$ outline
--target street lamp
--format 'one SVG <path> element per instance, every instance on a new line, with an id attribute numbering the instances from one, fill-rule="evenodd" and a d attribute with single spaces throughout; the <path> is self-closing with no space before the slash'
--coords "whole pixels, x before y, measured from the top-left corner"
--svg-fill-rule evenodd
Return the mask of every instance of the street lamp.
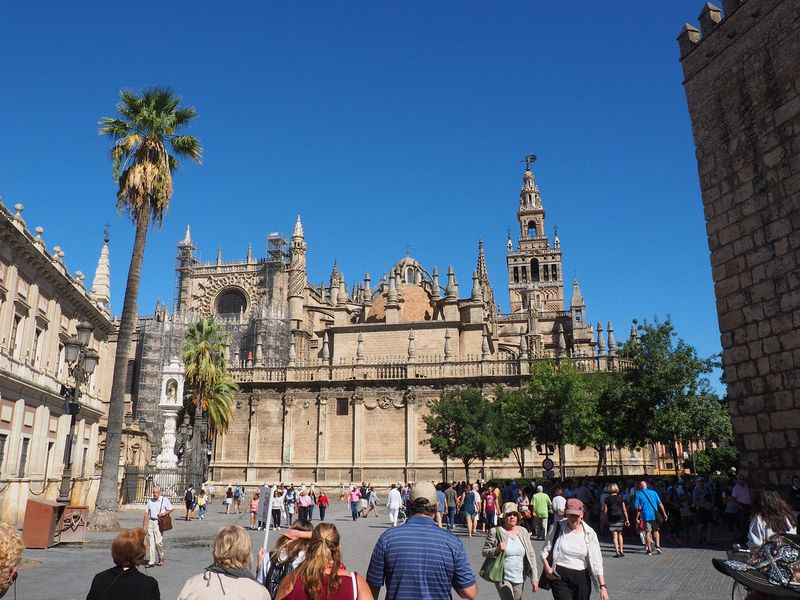
<path id="1" fill-rule="evenodd" d="M 559 416 L 555 421 L 553 425 L 556 433 L 558 443 L 559 453 L 559 464 L 560 478 L 562 482 L 565 480 L 564 447 L 562 441 L 562 422 Z"/>
<path id="2" fill-rule="evenodd" d="M 124 421 L 126 433 L 126 444 L 125 459 L 124 464 L 127 465 L 129 464 L 130 443 L 130 439 L 132 430 L 131 428 L 134 421 L 134 416 L 132 412 L 129 412 L 124 415 Z"/>
<path id="3" fill-rule="evenodd" d="M 65 414 L 70 414 L 70 427 L 64 453 L 64 467 L 59 492 L 58 502 L 69 504 L 72 473 L 72 448 L 75 432 L 76 417 L 80 409 L 81 386 L 88 381 L 98 365 L 99 355 L 94 349 L 87 347 L 92 337 L 93 329 L 90 323 L 83 321 L 77 325 L 77 335 L 72 336 L 65 342 L 65 359 L 68 364 L 69 375 L 75 379 L 73 388 L 62 387 L 62 395 L 65 399 Z"/>

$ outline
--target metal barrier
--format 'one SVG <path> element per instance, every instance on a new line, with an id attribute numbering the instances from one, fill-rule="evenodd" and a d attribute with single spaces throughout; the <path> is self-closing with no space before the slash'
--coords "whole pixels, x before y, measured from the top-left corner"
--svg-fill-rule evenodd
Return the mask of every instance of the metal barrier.
<path id="1" fill-rule="evenodd" d="M 145 503 L 151 496 L 154 485 L 160 487 L 162 496 L 169 498 L 174 504 L 182 503 L 185 491 L 190 483 L 198 488 L 202 485 L 202 475 L 191 471 L 185 467 L 180 467 L 169 469 L 143 469 L 131 466 L 126 468 L 122 485 L 122 504 L 128 504 Z"/>

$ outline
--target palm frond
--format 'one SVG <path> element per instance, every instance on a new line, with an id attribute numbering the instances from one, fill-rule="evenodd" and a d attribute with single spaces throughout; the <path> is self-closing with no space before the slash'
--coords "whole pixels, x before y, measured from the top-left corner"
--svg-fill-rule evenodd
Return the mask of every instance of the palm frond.
<path id="1" fill-rule="evenodd" d="M 186 135 L 182 136 L 175 136 L 171 138 L 170 143 L 175 153 L 180 156 L 190 158 L 196 162 L 202 163 L 202 153 L 203 149 L 200 145 L 199 140 L 193 136 Z"/>

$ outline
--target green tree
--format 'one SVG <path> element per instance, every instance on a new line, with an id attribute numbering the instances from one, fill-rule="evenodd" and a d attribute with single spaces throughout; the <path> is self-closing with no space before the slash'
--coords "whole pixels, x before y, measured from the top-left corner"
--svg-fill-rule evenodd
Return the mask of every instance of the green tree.
<path id="1" fill-rule="evenodd" d="M 182 357 L 186 370 L 186 392 L 184 400 L 184 407 L 194 426 L 192 438 L 190 470 L 204 480 L 207 472 L 205 448 L 203 442 L 209 439 L 214 431 L 226 431 L 232 416 L 233 395 L 238 388 L 232 379 L 225 362 L 225 348 L 227 336 L 221 326 L 212 318 L 201 318 L 187 329 Z M 207 431 L 201 431 L 200 425 L 204 414 L 207 418 L 208 426 Z"/>
<path id="2" fill-rule="evenodd" d="M 530 448 L 533 441 L 533 430 L 532 413 L 529 398 L 522 390 L 507 390 L 498 386 L 496 394 L 496 405 L 499 412 L 499 419 L 502 424 L 501 439 L 505 441 L 509 452 L 515 457 L 520 473 L 520 477 L 525 477 L 525 452 Z"/>
<path id="3" fill-rule="evenodd" d="M 429 437 L 419 443 L 430 446 L 446 465 L 450 459 L 460 460 L 464 466 L 466 478 L 470 479 L 470 466 L 477 459 L 485 460 L 507 454 L 505 445 L 498 434 L 498 412 L 493 404 L 483 397 L 477 388 L 463 388 L 444 392 L 439 401 L 431 407 L 430 414 L 423 417 Z"/>
<path id="4" fill-rule="evenodd" d="M 678 337 L 670 321 L 660 322 L 656 320 L 653 324 L 645 323 L 639 327 L 639 342 L 625 344 L 622 354 L 633 361 L 633 367 L 623 372 L 622 400 L 627 410 L 634 410 L 639 424 L 632 433 L 632 442 L 640 445 L 646 442 L 664 444 L 671 453 L 677 474 L 681 473 L 677 445 L 699 439 L 708 442 L 723 440 L 732 434 L 730 415 L 711 389 L 708 376 L 717 364 L 716 358 L 700 358 L 693 347 Z"/>
<path id="5" fill-rule="evenodd" d="M 119 327 L 106 436 L 106 445 L 95 511 L 92 520 L 93 530 L 115 530 L 119 528 L 116 513 L 118 506 L 118 477 L 128 359 L 137 317 L 137 301 L 142 262 L 148 229 L 151 223 L 160 226 L 168 209 L 173 190 L 172 173 L 179 167 L 178 157 L 201 162 L 202 149 L 196 137 L 176 133 L 198 116 L 192 107 L 180 107 L 182 98 L 168 88 L 151 87 L 139 94 L 131 90 L 122 90 L 117 108 L 118 116 L 101 118 L 99 133 L 112 139 L 114 143 L 111 150 L 114 177 L 118 184 L 117 205 L 119 211 L 128 213 L 135 227 L 135 235 Z"/>
<path id="6" fill-rule="evenodd" d="M 569 358 L 558 361 L 539 361 L 532 369 L 531 378 L 524 387 L 529 401 L 535 439 L 540 443 L 555 444 L 573 444 L 581 449 L 592 448 L 598 453 L 597 473 L 605 468 L 607 444 L 611 443 L 605 425 L 605 416 L 602 409 L 608 404 L 601 401 L 610 389 L 609 380 L 602 374 L 581 372 Z"/>
<path id="7" fill-rule="evenodd" d="M 232 414 L 233 395 L 238 388 L 232 380 L 224 359 L 227 335 L 219 324 L 212 318 L 202 318 L 188 328 L 182 354 L 182 359 L 186 368 L 186 391 L 185 398 L 194 410 L 190 412 L 194 421 L 202 413 L 206 413 L 211 430 L 225 432 L 230 422 Z"/>

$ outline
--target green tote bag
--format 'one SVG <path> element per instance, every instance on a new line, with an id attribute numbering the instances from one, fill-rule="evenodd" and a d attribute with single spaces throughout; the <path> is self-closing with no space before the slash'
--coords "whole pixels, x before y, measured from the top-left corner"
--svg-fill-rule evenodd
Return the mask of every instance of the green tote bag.
<path id="1" fill-rule="evenodd" d="M 504 551 L 502 551 L 496 556 L 486 558 L 479 572 L 480 577 L 487 581 L 495 583 L 502 583 L 504 576 Z M 501 535 L 498 527 L 496 531 L 498 545 L 501 541 Z"/>

